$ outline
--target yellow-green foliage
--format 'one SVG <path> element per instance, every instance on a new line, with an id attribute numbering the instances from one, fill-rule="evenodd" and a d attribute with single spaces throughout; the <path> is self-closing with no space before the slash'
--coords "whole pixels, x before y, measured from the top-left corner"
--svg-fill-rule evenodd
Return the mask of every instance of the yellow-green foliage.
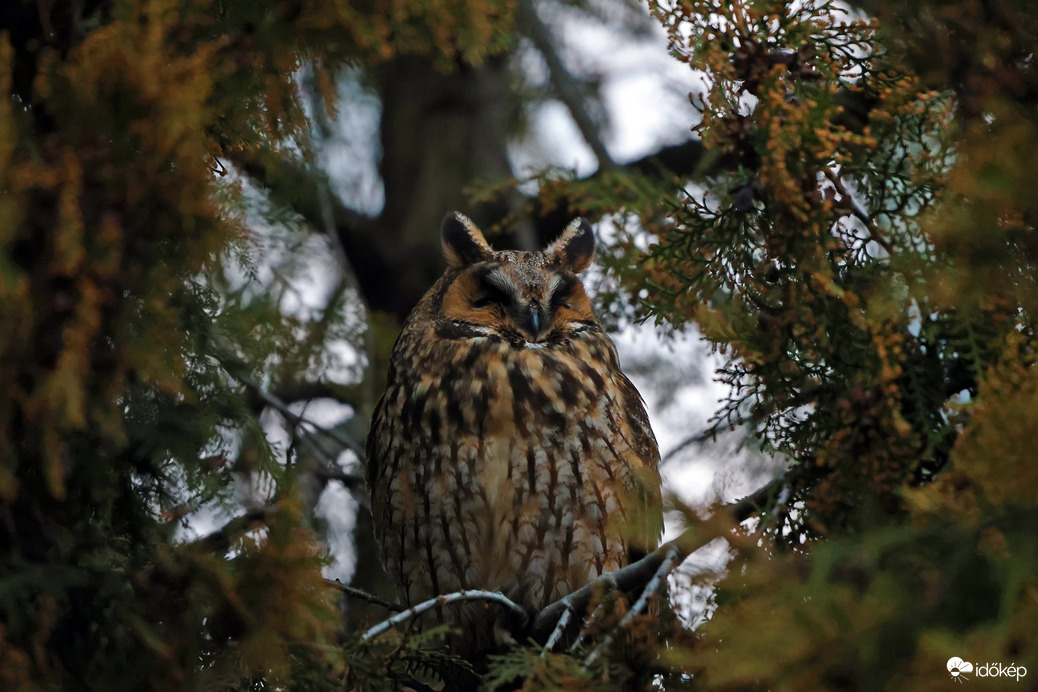
<path id="1" fill-rule="evenodd" d="M 14 1 L 0 24 L 0 409 L 0 685 L 4 689 L 256 689 L 297 680 L 340 688 L 347 666 L 334 638 L 341 614 L 319 572 L 324 560 L 293 500 L 292 473 L 278 467 L 239 386 L 215 360 L 226 342 L 243 344 L 259 365 L 294 335 L 214 293 L 212 281 L 231 252 L 249 240 L 237 191 L 219 181 L 222 153 L 245 150 L 253 155 L 295 143 L 305 149 L 307 125 L 297 95 L 296 70 L 306 62 L 315 64 L 329 109 L 333 107 L 330 71 L 345 61 L 370 65 L 409 52 L 442 62 L 478 61 L 499 47 L 511 14 L 505 2 L 371 3 L 219 0 L 107 0 L 39 3 Z M 279 486 L 277 510 L 261 534 L 231 535 L 228 555 L 173 539 L 178 520 L 195 505 L 218 502 L 230 492 L 234 475 L 260 468 Z"/>

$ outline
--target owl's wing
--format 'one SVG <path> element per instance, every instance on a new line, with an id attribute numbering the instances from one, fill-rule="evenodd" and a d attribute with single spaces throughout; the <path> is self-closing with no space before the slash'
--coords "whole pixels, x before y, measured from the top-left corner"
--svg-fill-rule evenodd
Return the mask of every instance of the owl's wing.
<path id="1" fill-rule="evenodd" d="M 629 465 L 631 469 L 631 482 L 636 508 L 632 529 L 631 561 L 635 560 L 653 550 L 659 545 L 663 532 L 662 494 L 659 467 L 660 457 L 656 440 L 652 430 L 642 397 L 633 384 L 624 374 L 618 372 L 618 387 L 622 398 L 626 431 L 624 436 L 628 442 Z"/>
<path id="2" fill-rule="evenodd" d="M 365 457 L 364 464 L 367 484 L 370 492 L 374 494 L 376 490 L 378 477 L 381 465 L 380 460 L 385 432 L 385 393 L 379 399 L 374 410 L 365 447 Z"/>

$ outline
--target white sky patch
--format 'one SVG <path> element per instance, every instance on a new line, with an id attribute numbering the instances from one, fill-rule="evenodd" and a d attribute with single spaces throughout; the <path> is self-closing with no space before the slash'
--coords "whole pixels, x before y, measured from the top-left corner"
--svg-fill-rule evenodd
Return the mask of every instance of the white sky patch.
<path id="1" fill-rule="evenodd" d="M 668 54 L 666 36 L 662 27 L 650 19 L 634 39 L 625 29 L 580 19 L 578 15 L 572 17 L 556 34 L 569 49 L 565 54 L 573 71 L 579 74 L 599 77 L 602 82 L 601 91 L 609 126 L 605 142 L 612 158 L 620 162 L 637 158 L 668 144 L 675 144 L 688 140 L 690 127 L 699 120 L 689 101 L 689 93 L 702 88 L 701 76 Z"/>
<path id="2" fill-rule="evenodd" d="M 378 173 L 378 165 L 380 156 L 379 121 L 381 114 L 381 105 L 378 96 L 363 87 L 360 70 L 346 70 L 338 82 L 338 117 L 331 123 L 332 135 L 320 152 L 321 165 L 328 173 L 333 191 L 351 208 L 363 214 L 376 215 L 384 205 L 384 189 Z"/>
<path id="3" fill-rule="evenodd" d="M 685 141 L 691 136 L 689 130 L 699 119 L 689 100 L 689 94 L 702 92 L 706 83 L 703 74 L 692 70 L 668 54 L 665 30 L 646 15 L 635 31 L 624 25 L 604 24 L 575 11 L 550 12 L 541 4 L 542 18 L 552 31 L 560 57 L 569 71 L 579 78 L 600 82 L 600 95 L 605 112 L 603 138 L 610 157 L 619 162 L 632 160 L 665 146 Z M 597 170 L 597 162 L 566 108 L 560 101 L 549 99 L 536 106 L 529 115 L 529 131 L 509 150 L 516 170 L 521 176 L 551 166 L 573 169 L 579 177 Z M 519 52 L 516 63 L 530 83 L 547 86 L 548 74 L 543 58 L 527 43 Z"/>
<path id="4" fill-rule="evenodd" d="M 316 516 L 326 522 L 328 526 L 326 542 L 333 562 L 324 568 L 323 573 L 326 578 L 339 580 L 348 584 L 355 570 L 356 557 L 352 547 L 352 531 L 355 524 L 358 502 L 346 488 L 338 483 L 330 483 L 321 496 L 315 509 Z"/>
<path id="5" fill-rule="evenodd" d="M 540 104 L 529 116 L 529 128 L 526 136 L 509 146 L 509 154 L 513 167 L 520 176 L 527 176 L 548 167 L 554 166 L 571 170 L 579 177 L 588 175 L 598 169 L 597 161 L 589 146 L 585 143 L 575 123 L 563 104 L 558 101 L 552 100 Z M 536 192 L 533 188 L 525 192 Z"/>

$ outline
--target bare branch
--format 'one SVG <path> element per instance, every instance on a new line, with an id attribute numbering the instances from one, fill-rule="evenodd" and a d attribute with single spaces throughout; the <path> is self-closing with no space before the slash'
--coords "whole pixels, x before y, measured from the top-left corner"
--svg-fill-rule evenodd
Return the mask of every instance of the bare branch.
<path id="1" fill-rule="evenodd" d="M 679 444 L 664 455 L 660 462 L 661 467 L 677 455 L 690 447 L 699 445 L 709 441 L 716 441 L 717 435 L 716 428 L 710 427 L 683 440 Z"/>
<path id="2" fill-rule="evenodd" d="M 847 209 L 860 221 L 868 232 L 871 239 L 884 248 L 889 255 L 894 255 L 894 249 L 892 245 L 875 226 L 873 220 L 848 191 L 841 177 L 830 168 L 824 168 L 823 172 L 826 177 L 833 185 Z"/>
<path id="3" fill-rule="evenodd" d="M 229 550 L 233 542 L 233 537 L 252 529 L 258 524 L 265 524 L 270 517 L 278 511 L 278 506 L 274 504 L 248 511 L 244 514 L 233 518 L 220 528 L 191 543 L 197 545 L 212 553 L 221 554 Z"/>
<path id="4" fill-rule="evenodd" d="M 326 232 L 331 226 L 349 262 L 364 301 L 372 310 L 391 313 L 402 320 L 441 270 L 422 247 L 414 247 L 400 242 L 386 232 L 381 219 L 367 216 L 350 209 L 334 194 L 321 194 L 327 183 L 313 184 L 315 179 L 326 179 L 325 173 L 286 154 L 266 154 L 261 156 L 242 151 L 227 152 L 227 157 L 240 170 L 269 191 L 271 198 L 299 214 L 310 227 L 320 232 Z M 393 282 L 386 282 L 387 275 L 395 278 Z"/>
<path id="5" fill-rule="evenodd" d="M 611 168 L 615 165 L 599 135 L 598 127 L 585 107 L 580 81 L 574 77 L 564 65 L 556 50 L 551 32 L 538 15 L 533 0 L 518 0 L 518 16 L 521 27 L 544 58 L 548 68 L 549 78 L 557 94 L 572 116 L 583 137 L 598 159 L 600 169 Z"/>
<path id="6" fill-rule="evenodd" d="M 663 147 L 638 159 L 623 164 L 624 170 L 644 175 L 671 175 L 681 177 L 699 178 L 716 175 L 725 170 L 733 170 L 739 165 L 736 155 L 716 150 L 708 150 L 699 139 L 693 139 L 677 144 Z"/>
<path id="7" fill-rule="evenodd" d="M 632 623 L 635 617 L 645 611 L 652 596 L 659 592 L 661 585 L 666 583 L 668 575 L 678 562 L 678 550 L 676 546 L 671 546 L 666 552 L 666 556 L 636 602 L 620 621 L 614 630 L 607 635 L 588 655 L 583 662 L 584 667 L 590 667 L 611 646 L 617 633 L 622 631 Z"/>
<path id="8" fill-rule="evenodd" d="M 346 489 L 354 492 L 366 488 L 366 480 L 362 475 L 343 472 L 333 468 L 321 467 L 317 467 L 311 471 L 317 477 L 324 481 L 335 481 L 341 483 Z"/>
<path id="9" fill-rule="evenodd" d="M 241 376 L 235 374 L 236 378 L 244 384 L 272 408 L 277 410 L 295 425 L 307 425 L 319 433 L 337 442 L 345 448 L 351 450 L 360 458 L 364 458 L 364 450 L 360 445 L 336 430 L 324 427 L 292 411 L 288 405 L 277 397 L 261 388 L 255 381 L 250 378 L 245 379 Z"/>
<path id="10" fill-rule="evenodd" d="M 358 385 L 343 385 L 322 381 L 299 380 L 279 384 L 271 390 L 272 394 L 287 404 L 316 399 L 329 399 L 356 408 L 360 406 L 360 394 Z M 262 401 L 255 397 L 257 402 L 253 405 L 254 409 L 263 407 Z"/>
<path id="11" fill-rule="evenodd" d="M 718 174 L 725 170 L 734 170 L 738 165 L 738 158 L 735 154 L 714 150 L 707 150 L 700 140 L 690 140 L 679 144 L 666 146 L 650 154 L 617 166 L 624 172 L 663 180 L 680 179 L 699 179 Z M 585 209 L 575 208 L 565 196 L 549 197 L 543 199 L 539 198 L 534 202 L 532 220 L 538 237 L 543 244 L 554 240 L 558 234 L 576 215 L 590 213 Z M 584 180 L 594 180 L 607 173 L 605 169 L 600 169 Z"/>
<path id="12" fill-rule="evenodd" d="M 391 611 L 398 612 L 406 610 L 404 606 L 387 600 L 363 590 L 341 583 L 338 579 L 334 580 L 325 580 L 326 584 L 331 587 L 336 588 L 349 597 L 365 601 L 377 605 L 381 606 Z"/>
<path id="13" fill-rule="evenodd" d="M 262 387 L 259 382 L 249 374 L 248 366 L 237 358 L 231 345 L 224 339 L 217 335 L 213 355 L 230 375 L 239 381 L 256 397 L 266 405 L 278 411 L 293 425 L 305 425 L 322 435 L 337 442 L 342 448 L 352 450 L 360 459 L 364 459 L 364 451 L 361 445 L 336 430 L 323 427 L 291 410 L 288 404 Z"/>
<path id="14" fill-rule="evenodd" d="M 562 614 L 557 623 L 555 628 L 548 639 L 541 654 L 542 657 L 552 650 L 561 638 L 565 630 L 568 626 L 573 615 L 573 611 L 567 608 Z"/>
<path id="15" fill-rule="evenodd" d="M 361 637 L 361 641 L 368 641 L 382 634 L 398 624 L 402 623 L 438 606 L 446 605 L 457 602 L 477 600 L 494 602 L 506 607 L 524 618 L 527 616 L 526 611 L 501 593 L 482 590 L 464 590 L 449 594 L 438 596 L 418 604 L 368 629 Z"/>
<path id="16" fill-rule="evenodd" d="M 280 152 L 227 151 L 224 156 L 240 171 L 268 190 L 272 199 L 299 214 L 307 224 L 317 232 L 326 232 L 332 228 L 351 269 L 364 304 L 373 311 L 389 313 L 402 321 L 442 271 L 441 259 L 426 245 L 402 239 L 386 216 L 371 217 L 348 208 L 337 195 L 331 193 L 325 181 L 326 173 L 311 165 Z M 699 178 L 735 168 L 739 162 L 734 154 L 707 150 L 698 139 L 663 147 L 653 153 L 618 166 L 631 173 L 660 178 Z M 541 245 L 552 240 L 577 215 L 588 211 L 573 208 L 565 197 L 534 201 L 531 221 Z M 601 166 L 592 179 L 618 167 Z"/>
<path id="17" fill-rule="evenodd" d="M 677 565 L 690 554 L 726 532 L 715 530 L 704 531 L 702 526 L 693 526 L 672 541 L 664 544 L 640 560 L 614 572 L 603 574 L 597 579 L 542 609 L 535 619 L 531 629 L 531 636 L 538 641 L 545 639 L 565 611 L 583 612 L 599 584 L 604 581 L 614 582 L 622 591 L 631 592 L 641 588 L 651 580 L 673 551 Z M 713 524 L 719 527 L 738 524 L 755 515 L 786 485 L 803 475 L 805 466 L 801 465 L 777 477 L 754 492 L 738 501 L 722 506 L 712 514 Z"/>
<path id="18" fill-rule="evenodd" d="M 589 635 L 593 627 L 604 614 L 608 602 L 607 595 L 618 588 L 614 578 L 612 580 L 612 573 L 608 573 L 601 576 L 595 583 L 602 591 L 599 595 L 599 599 L 595 608 L 584 620 L 580 630 L 575 638 L 571 643 L 569 649 L 569 653 L 574 653 L 579 649 L 583 642 Z"/>

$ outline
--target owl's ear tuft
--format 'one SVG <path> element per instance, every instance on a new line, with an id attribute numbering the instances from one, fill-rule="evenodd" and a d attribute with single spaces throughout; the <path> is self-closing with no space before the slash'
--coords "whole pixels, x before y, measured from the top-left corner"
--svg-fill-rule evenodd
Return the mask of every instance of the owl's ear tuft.
<path id="1" fill-rule="evenodd" d="M 492 249 L 485 239 L 481 230 L 466 216 L 458 212 L 450 212 L 445 217 L 441 226 L 441 241 L 444 255 L 450 267 L 459 268 L 481 261 L 489 259 L 493 253 Z"/>
<path id="2" fill-rule="evenodd" d="M 578 217 L 568 225 L 561 235 L 544 251 L 549 264 L 558 264 L 575 273 L 581 272 L 588 268 L 594 256 L 595 242 L 593 231 L 587 220 Z"/>

